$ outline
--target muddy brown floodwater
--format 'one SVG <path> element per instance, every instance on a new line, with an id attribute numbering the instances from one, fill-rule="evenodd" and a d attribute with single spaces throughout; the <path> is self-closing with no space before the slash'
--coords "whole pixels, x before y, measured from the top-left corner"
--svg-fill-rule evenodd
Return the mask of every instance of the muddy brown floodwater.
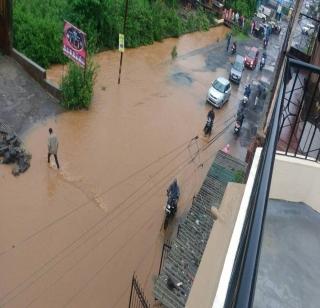
<path id="1" fill-rule="evenodd" d="M 10 175 L 11 167 L 0 166 L 1 205 L 0 210 L 0 307 L 127 307 L 132 276 L 135 272 L 149 299 L 152 299 L 152 281 L 159 268 L 161 250 L 165 237 L 164 232 L 160 229 L 163 222 L 166 197 L 166 188 L 176 176 L 182 191 L 176 223 L 182 218 L 190 205 L 192 197 L 199 188 L 216 151 L 224 146 L 227 141 L 222 137 L 205 151 L 207 141 L 202 135 L 202 128 L 209 108 L 205 103 L 205 98 L 210 81 L 220 74 L 227 74 L 224 70 L 211 71 L 203 69 L 205 57 L 196 51 L 224 38 L 228 29 L 218 26 L 208 32 L 188 34 L 178 39 L 168 39 L 160 43 L 125 51 L 121 83 L 117 85 L 119 53 L 113 50 L 101 53 L 94 58 L 99 66 L 92 105 L 89 111 L 66 112 L 43 123 L 38 123 L 25 136 L 26 145 L 33 155 L 31 168 L 27 173 L 17 178 Z M 56 132 L 60 141 L 59 156 L 62 171 L 57 171 L 54 165 L 48 166 L 46 161 L 47 149 L 47 131 L 50 126 Z M 234 112 L 232 104 L 217 112 L 216 133 L 226 126 L 225 122 Z M 49 79 L 57 83 L 62 74 L 62 66 L 55 66 L 48 71 Z M 171 49 L 177 45 L 178 59 L 171 61 Z M 191 140 L 199 134 L 199 140 Z"/>

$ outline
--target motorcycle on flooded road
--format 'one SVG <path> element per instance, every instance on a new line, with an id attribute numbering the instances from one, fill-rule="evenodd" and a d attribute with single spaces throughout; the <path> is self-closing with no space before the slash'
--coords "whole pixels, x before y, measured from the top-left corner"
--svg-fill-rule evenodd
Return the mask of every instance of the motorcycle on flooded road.
<path id="1" fill-rule="evenodd" d="M 180 195 L 180 191 L 176 178 L 169 187 L 167 191 L 167 195 L 168 197 L 165 209 L 165 217 L 163 226 L 165 231 L 167 229 L 169 222 L 169 221 L 173 219 L 176 213 L 179 199 Z"/>

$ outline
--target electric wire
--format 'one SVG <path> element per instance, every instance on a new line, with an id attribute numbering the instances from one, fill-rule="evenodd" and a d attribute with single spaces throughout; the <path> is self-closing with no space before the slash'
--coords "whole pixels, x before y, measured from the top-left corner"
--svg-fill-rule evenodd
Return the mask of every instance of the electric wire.
<path id="1" fill-rule="evenodd" d="M 36 236 L 43 231 L 47 229 L 69 216 L 78 211 L 82 208 L 90 204 L 90 202 L 94 202 L 94 198 L 89 198 L 88 200 L 83 203 L 79 206 L 64 214 L 38 230 L 21 240 L 17 243 L 15 245 L 15 250 L 24 243 Z M 104 194 L 110 191 L 118 186 L 122 184 L 136 175 L 145 170 L 154 164 L 159 162 L 160 161 L 164 158 L 175 152 L 175 151 L 188 144 L 197 137 L 197 136 L 189 140 L 176 147 L 167 153 L 161 156 L 157 159 L 151 162 L 142 168 L 132 173 L 132 174 L 125 178 L 114 184 L 104 191 L 97 196 L 94 197 L 99 197 Z M 0 253 L 0 257 L 6 254 L 13 249 L 10 247 Z"/>
<path id="2" fill-rule="evenodd" d="M 72 295 L 72 296 L 63 307 L 64 308 L 68 306 L 76 297 L 79 293 L 83 291 L 87 286 L 92 281 L 102 272 L 106 265 L 110 263 L 111 259 L 110 260 L 106 262 L 100 267 L 98 271 L 96 271 L 94 275 L 88 280 L 85 283 L 76 293 Z M 189 176 L 187 181 L 191 180 Z M 193 169 L 192 174 L 194 171 Z M 138 233 L 140 230 L 139 228 L 139 230 Z M 197 169 L 196 167 L 195 169 Z M 189 201 L 188 199 L 187 201 Z M 122 248 L 121 249 L 122 251 Z"/>
<path id="3" fill-rule="evenodd" d="M 0 301 L 2 301 L 7 297 L 13 292 L 20 287 L 27 281 L 39 272 L 54 260 L 60 255 L 71 247 L 76 243 L 82 239 L 87 233 L 91 231 L 97 226 L 104 220 L 110 216 L 109 212 L 108 215 L 103 216 L 100 220 L 85 231 L 75 240 L 70 244 L 60 251 L 48 261 L 35 271 L 23 281 L 13 289 L 8 292 L 2 297 Z M 39 279 L 45 274 L 73 252 L 79 247 L 86 242 L 91 238 L 98 233 L 104 228 L 105 224 L 103 226 L 85 240 L 86 241 L 77 246 L 70 252 L 46 271 L 42 274 L 33 280 L 32 284 L 25 287 L 22 290 L 18 295 L 30 286 Z M 172 170 L 162 178 L 161 177 L 160 184 L 163 180 L 167 180 L 168 176 L 169 176 L 177 170 L 175 168 Z M 122 210 L 127 210 L 130 206 L 136 203 L 142 197 L 139 197 L 134 200 L 126 207 Z M 183 167 L 188 166 L 189 158 L 185 160 L 179 165 L 179 169 L 182 165 Z M 108 223 L 112 222 L 115 218 L 119 216 L 123 211 L 111 218 L 106 222 Z M 119 205 L 124 203 L 130 198 L 125 198 L 127 199 L 123 201 L 117 205 L 116 209 L 120 209 Z M 17 296 L 14 296 L 1 304 L 6 304 Z M 138 188 L 144 187 L 146 183 L 150 181 L 149 179 L 145 182 Z M 137 191 L 130 195 L 130 196 L 134 195 Z M 149 193 L 154 191 L 152 189 Z"/>
<path id="4" fill-rule="evenodd" d="M 38 272 L 44 267 L 49 264 L 49 263 L 63 252 L 69 248 L 81 238 L 79 238 L 66 248 L 65 248 L 47 262 L 39 269 L 37 270 L 30 276 L 17 286 L 13 289 L 8 292 L 5 296 L 3 296 L 1 300 L 2 300 L 10 294 L 25 282 L 31 278 L 31 276 L 35 276 L 33 275 Z M 229 124 L 226 128 L 215 136 L 210 140 L 210 146 L 217 139 L 222 135 L 221 132 L 223 133 L 231 124 Z M 86 230 L 81 236 L 81 237 L 91 231 L 94 227 L 98 225 L 102 221 L 99 221 L 97 225 L 96 223 L 95 226 Z M 131 196 L 135 194 L 137 192 L 135 192 L 123 201 L 121 202 L 122 204 L 129 200 Z M 52 268 L 61 261 L 65 258 L 70 255 L 70 253 L 62 259 L 60 260 L 52 267 L 50 269 Z M 139 189 L 146 184 L 149 180 L 145 182 L 139 188 Z M 129 205 L 130 205 L 136 202 L 139 198 L 135 200 Z M 98 232 L 94 233 L 93 236 L 98 233 L 101 229 L 99 229 Z M 193 161 L 194 159 L 193 157 L 189 162 L 189 163 Z M 203 150 L 207 150 L 207 146 L 203 149 Z M 227 121 L 223 121 L 226 122 L 232 118 L 231 116 Z M 80 245 L 76 247 L 76 249 L 81 246 L 82 245 Z M 91 235 L 86 241 L 92 237 Z M 37 280 L 43 276 L 42 274 Z M 26 289 L 24 288 L 22 291 L 22 292 Z M 22 293 L 21 292 L 20 291 L 18 295 Z M 74 251 L 72 249 L 71 253 Z M 197 153 L 196 157 L 199 154 Z M 195 139 L 194 137 L 192 140 Z M 117 217 L 116 215 L 114 218 Z M 108 221 L 109 222 L 113 220 Z M 47 272 L 48 271 L 44 272 L 47 273 Z"/>
<path id="5" fill-rule="evenodd" d="M 152 219 L 151 219 L 156 211 L 153 211 L 151 215 L 143 222 L 142 227 L 141 227 L 134 231 L 130 237 L 113 253 L 111 257 L 106 260 L 99 268 L 99 269 L 95 271 L 93 275 L 85 282 L 83 286 L 80 287 L 78 291 L 69 298 L 67 302 L 63 307 L 65 307 L 71 303 L 76 296 L 85 288 L 86 288 L 89 283 L 97 276 L 101 273 L 104 268 L 113 260 L 113 258 L 117 256 L 119 252 L 121 252 L 123 248 L 125 248 L 128 242 L 132 241 L 146 226 L 147 222 L 153 221 L 156 218 Z M 32 301 L 25 307 L 29 307 L 35 300 Z"/>
<path id="6" fill-rule="evenodd" d="M 31 303 L 29 303 L 27 307 L 29 306 L 35 301 L 45 292 L 59 281 L 69 272 L 77 265 L 89 255 L 103 242 L 117 229 L 121 226 L 121 223 L 127 220 L 126 216 L 118 225 L 118 227 L 114 228 L 111 233 L 109 233 L 99 241 L 97 245 L 93 247 L 93 249 L 88 250 L 86 254 L 81 257 L 77 262 L 75 262 L 61 275 L 37 297 L 33 299 Z M 148 197 L 142 204 L 140 204 L 139 208 L 144 205 L 144 204 L 150 200 Z M 183 164 L 183 168 L 181 168 L 181 170 L 190 164 L 190 161 L 187 161 L 187 164 Z M 6 303 L 13 300 L 15 297 L 21 294 L 21 291 L 20 293 L 12 298 L 8 301 Z M 129 218 L 132 214 L 136 209 L 135 209 L 128 215 Z M 167 176 L 166 176 L 162 178 L 162 181 L 167 179 Z M 40 278 L 50 270 L 51 268 L 49 270 L 42 274 Z M 76 247 L 76 248 L 80 247 L 83 243 Z M 172 173 L 171 171 L 169 175 Z M 55 263 L 55 265 L 53 267 L 57 265 Z M 173 173 L 175 170 L 174 168 Z"/>
<path id="7" fill-rule="evenodd" d="M 24 243 L 27 242 L 42 232 L 69 216 L 78 211 L 84 207 L 90 204 L 90 202 L 94 202 L 94 198 L 87 198 L 89 199 L 83 203 L 79 206 L 75 208 L 54 220 L 50 223 L 41 228 L 35 232 L 31 234 L 14 245 L 15 250 Z M 154 164 L 159 162 L 159 161 L 173 153 L 178 149 L 185 145 L 190 144 L 194 139 L 195 141 L 198 137 L 197 135 L 190 140 L 186 141 L 169 152 L 161 156 L 157 159 L 151 162 L 142 168 L 134 172 L 130 175 L 114 184 L 104 191 L 96 196 L 95 198 L 100 197 L 104 194 L 112 190 L 125 182 L 141 172 L 145 170 Z M 0 253 L 0 257 L 6 254 L 14 248 L 10 247 Z M 223 122 L 225 123 L 231 119 L 234 115 Z"/>

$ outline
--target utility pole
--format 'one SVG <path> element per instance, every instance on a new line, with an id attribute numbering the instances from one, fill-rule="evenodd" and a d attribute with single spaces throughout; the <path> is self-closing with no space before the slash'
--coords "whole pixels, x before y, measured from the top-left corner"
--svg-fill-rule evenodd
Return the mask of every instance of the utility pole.
<path id="1" fill-rule="evenodd" d="M 126 25 L 128 9 L 128 0 L 126 0 L 125 11 L 124 21 L 123 30 L 123 35 L 125 35 Z M 122 65 L 123 57 L 123 52 L 121 52 L 120 63 L 119 71 L 118 84 L 120 84 L 121 74 Z"/>

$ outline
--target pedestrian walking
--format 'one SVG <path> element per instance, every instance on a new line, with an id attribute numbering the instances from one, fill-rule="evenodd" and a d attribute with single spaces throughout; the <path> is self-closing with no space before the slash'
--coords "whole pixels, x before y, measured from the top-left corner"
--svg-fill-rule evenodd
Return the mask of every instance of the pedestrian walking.
<path id="1" fill-rule="evenodd" d="M 241 29 L 242 27 L 242 15 L 241 17 L 240 15 L 238 24 Z"/>
<path id="2" fill-rule="evenodd" d="M 228 33 L 227 38 L 227 42 L 226 51 L 228 52 L 229 47 L 230 45 L 231 37 L 232 37 L 231 33 Z"/>
<path id="3" fill-rule="evenodd" d="M 239 14 L 240 13 L 236 12 L 235 17 L 235 21 L 238 25 L 239 21 Z"/>
<path id="4" fill-rule="evenodd" d="M 256 22 L 252 21 L 251 26 L 251 35 L 253 35 L 253 32 L 255 27 L 255 23 Z"/>
<path id="5" fill-rule="evenodd" d="M 57 155 L 58 147 L 59 144 L 58 141 L 57 137 L 53 132 L 52 128 L 49 128 L 48 146 L 48 163 L 50 163 L 50 159 L 51 155 L 54 155 L 55 160 L 57 168 L 59 169 L 60 168 Z"/>
<path id="6" fill-rule="evenodd" d="M 276 20 L 280 21 L 281 20 L 282 6 L 280 5 L 278 5 L 276 13 Z"/>
<path id="7" fill-rule="evenodd" d="M 268 40 L 269 38 L 272 33 L 272 28 L 269 24 L 268 26 L 268 31 L 267 32 L 268 36 Z"/>

